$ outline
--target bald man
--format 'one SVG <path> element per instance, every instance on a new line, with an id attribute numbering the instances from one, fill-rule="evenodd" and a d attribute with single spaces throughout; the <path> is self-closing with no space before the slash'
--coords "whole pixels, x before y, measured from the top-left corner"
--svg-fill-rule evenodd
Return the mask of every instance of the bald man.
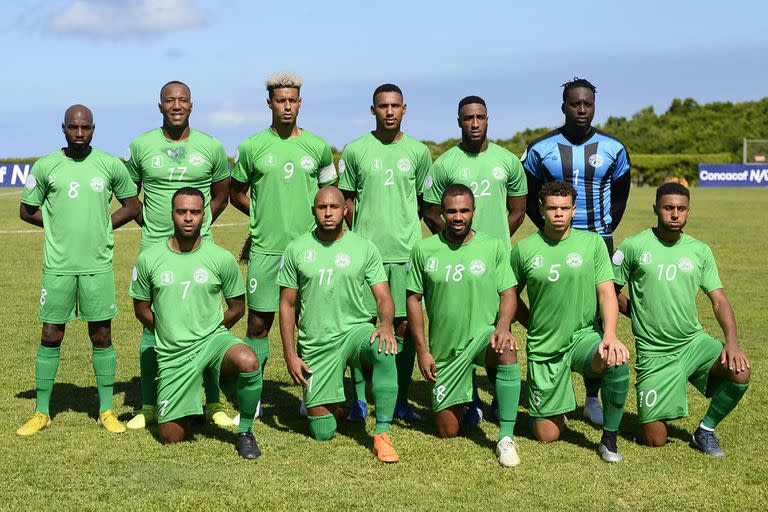
<path id="1" fill-rule="evenodd" d="M 302 386 L 308 416 L 310 435 L 317 440 L 330 440 L 335 434 L 341 404 L 345 401 L 343 377 L 346 366 L 372 368 L 371 384 L 376 408 L 376 425 L 373 450 L 380 462 L 394 463 L 399 460 L 389 435 L 397 396 L 396 341 L 393 329 L 394 307 L 380 253 L 373 243 L 355 233 L 344 231 L 341 226 L 347 211 L 343 194 L 335 187 L 329 186 L 318 191 L 311 208 L 317 227 L 288 244 L 278 271 L 277 283 L 280 287 L 279 320 L 285 360 L 294 383 Z M 380 327 L 373 326 L 363 300 L 365 288 L 370 288 L 376 302 Z M 298 317 L 298 355 L 294 334 Z"/>
<path id="2" fill-rule="evenodd" d="M 66 324 L 78 317 L 88 323 L 88 331 L 93 348 L 92 357 L 99 399 L 99 425 L 112 434 L 126 431 L 111 409 L 116 362 L 115 351 L 112 345 L 111 320 L 117 313 L 112 262 L 114 242 L 113 230 L 137 217 L 139 210 L 136 188 L 121 160 L 91 147 L 95 126 L 91 110 L 81 104 L 67 108 L 61 128 L 68 145 L 38 160 L 27 179 L 21 200 L 20 219 L 44 229 L 43 273 L 38 318 L 43 324 L 40 344 L 35 360 L 36 406 L 34 414 L 16 433 L 22 436 L 33 435 L 51 424 L 50 401 Z M 120 203 L 120 208 L 110 215 L 113 195 Z"/>

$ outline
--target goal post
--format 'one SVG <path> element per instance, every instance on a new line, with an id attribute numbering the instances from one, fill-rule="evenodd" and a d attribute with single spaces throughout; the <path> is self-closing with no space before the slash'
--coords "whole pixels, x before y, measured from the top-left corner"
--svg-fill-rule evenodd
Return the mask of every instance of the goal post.
<path id="1" fill-rule="evenodd" d="M 743 138 L 743 164 L 752 164 L 763 165 L 768 164 L 768 139 L 751 139 Z"/>

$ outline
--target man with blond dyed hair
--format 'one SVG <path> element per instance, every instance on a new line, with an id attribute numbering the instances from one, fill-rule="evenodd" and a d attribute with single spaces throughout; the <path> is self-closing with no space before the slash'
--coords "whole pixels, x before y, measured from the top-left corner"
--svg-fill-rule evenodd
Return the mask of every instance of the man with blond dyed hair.
<path id="1" fill-rule="evenodd" d="M 279 287 L 276 282 L 280 259 L 288 243 L 311 229 L 314 224 L 311 207 L 318 188 L 337 182 L 337 175 L 330 146 L 323 139 L 297 126 L 297 119 L 301 103 L 300 91 L 303 81 L 291 72 L 279 72 L 268 77 L 265 83 L 268 93 L 267 104 L 272 113 L 272 125 L 242 142 L 238 147 L 230 188 L 230 200 L 235 207 L 249 216 L 249 235 L 240 260 L 248 262 L 247 288 L 248 322 L 245 342 L 256 352 L 262 370 L 269 356 L 269 334 L 279 303 Z M 262 414 L 260 404 L 256 415 Z"/>

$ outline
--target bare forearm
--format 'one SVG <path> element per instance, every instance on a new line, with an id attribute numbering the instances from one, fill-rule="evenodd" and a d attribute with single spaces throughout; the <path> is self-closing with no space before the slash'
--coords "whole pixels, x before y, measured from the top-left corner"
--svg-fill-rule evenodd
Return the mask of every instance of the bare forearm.
<path id="1" fill-rule="evenodd" d="M 345 202 L 347 208 L 347 212 L 345 216 L 345 220 L 348 227 L 351 229 L 353 224 L 355 209 L 355 201 L 353 197 L 346 197 Z"/>
<path id="2" fill-rule="evenodd" d="M 428 351 L 424 333 L 424 324 L 423 311 L 421 301 L 417 300 L 407 300 L 407 317 L 408 325 L 414 344 L 415 349 L 417 353 L 423 353 Z"/>
<path id="3" fill-rule="evenodd" d="M 439 205 L 434 205 L 430 203 L 425 203 L 424 218 L 424 222 L 433 234 L 437 233 L 443 230 L 445 226 L 444 221 L 440 213 L 440 209 Z"/>
<path id="4" fill-rule="evenodd" d="M 620 293 L 617 296 L 618 309 L 620 313 L 629 318 L 631 318 L 631 303 L 629 299 L 624 294 Z"/>
<path id="5" fill-rule="evenodd" d="M 496 326 L 508 329 L 510 328 L 517 309 L 517 295 L 514 288 L 511 288 L 503 292 L 502 291 L 499 309 L 499 318 Z"/>
<path id="6" fill-rule="evenodd" d="M 510 237 L 513 236 L 522 224 L 525 216 L 525 210 L 516 210 L 508 213 L 508 222 Z"/>
<path id="7" fill-rule="evenodd" d="M 295 306 L 285 306 L 281 303 L 280 307 L 279 320 L 279 324 L 284 356 L 286 360 L 296 356 L 294 331 L 295 333 Z"/>
<path id="8" fill-rule="evenodd" d="M 227 329 L 231 329 L 244 315 L 244 301 L 241 303 L 235 303 L 231 305 L 225 310 L 222 323 Z"/>
<path id="9" fill-rule="evenodd" d="M 613 284 L 609 282 L 610 288 L 606 286 L 598 286 L 598 295 L 603 325 L 603 330 L 605 334 L 615 335 L 618 315 L 618 305 L 616 296 L 613 289 Z"/>
<path id="10" fill-rule="evenodd" d="M 716 318 L 724 334 L 727 343 L 738 343 L 738 337 L 735 316 L 732 306 L 729 301 L 717 301 L 713 303 L 713 310 Z"/>
<path id="11" fill-rule="evenodd" d="M 41 228 L 44 227 L 42 214 L 42 210 L 38 207 L 34 207 L 24 204 L 20 204 L 20 219 L 23 221 Z"/>
<path id="12" fill-rule="evenodd" d="M 210 203 L 212 219 L 212 222 L 216 220 L 221 214 L 225 210 L 228 203 L 228 199 L 226 195 L 222 195 L 220 198 L 212 199 Z"/>
<path id="13" fill-rule="evenodd" d="M 154 315 L 150 308 L 143 308 L 139 309 L 135 309 L 135 316 L 146 329 L 154 333 L 155 327 Z"/>

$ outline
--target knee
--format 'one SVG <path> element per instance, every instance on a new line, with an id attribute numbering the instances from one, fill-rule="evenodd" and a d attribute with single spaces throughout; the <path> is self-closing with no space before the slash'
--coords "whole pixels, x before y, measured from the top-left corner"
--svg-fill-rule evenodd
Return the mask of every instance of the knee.
<path id="1" fill-rule="evenodd" d="M 459 424 L 453 425 L 448 425 L 440 423 L 436 424 L 437 430 L 437 436 L 442 439 L 453 438 L 458 435 L 459 428 Z"/>
<path id="2" fill-rule="evenodd" d="M 112 345 L 111 336 L 109 335 L 95 335 L 91 337 L 91 342 L 93 347 L 96 348 L 102 349 L 110 347 Z"/>
<path id="3" fill-rule="evenodd" d="M 335 414 L 329 413 L 321 416 L 309 416 L 308 419 L 310 434 L 313 439 L 320 441 L 328 441 L 334 438 L 337 426 Z"/>
<path id="4" fill-rule="evenodd" d="M 730 380 L 735 383 L 744 385 L 750 383 L 751 377 L 751 369 L 748 368 L 744 371 L 737 373 L 732 371 L 730 375 Z"/>
<path id="5" fill-rule="evenodd" d="M 259 370 L 259 362 L 257 357 L 252 350 L 243 350 L 237 359 L 238 369 L 239 373 L 250 373 L 255 372 Z"/>
<path id="6" fill-rule="evenodd" d="M 182 427 L 178 426 L 174 428 L 165 428 L 161 423 L 159 430 L 159 434 L 162 444 L 173 444 L 185 441 L 185 431 Z"/>
<path id="7" fill-rule="evenodd" d="M 499 353 L 498 362 L 499 364 L 504 365 L 517 364 L 517 351 L 510 348 L 506 348 L 500 355 Z"/>
<path id="8" fill-rule="evenodd" d="M 43 324 L 41 339 L 41 345 L 48 348 L 60 348 L 64 335 L 64 331 L 59 326 L 52 324 Z"/>
<path id="9" fill-rule="evenodd" d="M 534 433 L 537 440 L 542 443 L 549 444 L 558 441 L 560 437 L 560 433 L 559 429 L 546 430 L 542 430 L 534 429 Z"/>
<path id="10" fill-rule="evenodd" d="M 667 432 L 665 426 L 656 426 L 652 427 L 645 424 L 641 426 L 641 439 L 643 444 L 650 447 L 661 447 L 665 445 L 667 441 Z"/>

